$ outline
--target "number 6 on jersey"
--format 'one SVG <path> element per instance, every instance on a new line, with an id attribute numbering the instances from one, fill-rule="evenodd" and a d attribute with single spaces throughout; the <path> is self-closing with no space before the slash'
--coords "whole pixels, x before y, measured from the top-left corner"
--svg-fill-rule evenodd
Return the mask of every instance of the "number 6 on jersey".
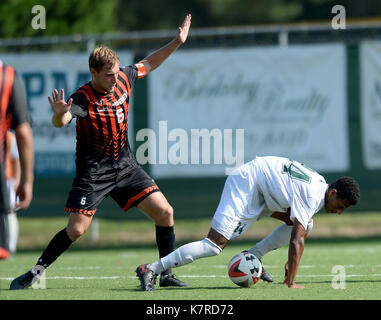
<path id="1" fill-rule="evenodd" d="M 116 112 L 118 123 L 122 123 L 124 119 L 124 112 L 122 108 L 118 109 L 117 108 Z"/>

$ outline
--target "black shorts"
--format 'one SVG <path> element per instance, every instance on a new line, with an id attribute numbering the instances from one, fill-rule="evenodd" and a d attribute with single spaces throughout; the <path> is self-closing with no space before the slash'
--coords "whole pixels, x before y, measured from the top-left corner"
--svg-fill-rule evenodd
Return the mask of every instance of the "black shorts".
<path id="1" fill-rule="evenodd" d="M 124 211 L 126 211 L 130 208 L 137 205 L 149 195 L 160 190 L 153 180 L 144 170 L 139 167 L 136 167 L 125 176 L 124 176 L 119 179 L 111 179 L 101 182 L 95 181 L 91 183 L 75 182 L 69 194 L 64 211 L 72 213 L 81 213 L 87 215 L 94 215 L 99 205 L 106 197 L 111 196 Z M 96 184 L 96 188 L 92 187 Z"/>

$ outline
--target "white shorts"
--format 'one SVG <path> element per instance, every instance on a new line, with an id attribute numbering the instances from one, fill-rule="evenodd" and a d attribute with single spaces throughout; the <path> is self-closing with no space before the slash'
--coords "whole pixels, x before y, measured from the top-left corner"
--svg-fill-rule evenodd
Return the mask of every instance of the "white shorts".
<path id="1" fill-rule="evenodd" d="M 256 182 L 256 168 L 255 159 L 241 166 L 233 171 L 226 180 L 219 204 L 213 217 L 211 224 L 212 228 L 229 240 L 236 238 L 246 231 L 254 222 L 273 213 L 265 208 L 265 202 L 261 192 L 258 188 Z"/>

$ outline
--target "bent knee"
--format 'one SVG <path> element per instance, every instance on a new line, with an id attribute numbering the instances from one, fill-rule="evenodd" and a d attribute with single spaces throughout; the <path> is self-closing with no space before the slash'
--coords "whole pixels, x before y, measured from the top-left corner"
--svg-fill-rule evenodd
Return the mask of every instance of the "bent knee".
<path id="1" fill-rule="evenodd" d="M 173 225 L 173 221 L 174 211 L 171 205 L 167 204 L 167 205 L 159 207 L 157 211 L 155 216 L 155 220 L 156 224 L 165 226 L 169 226 Z"/>
<path id="2" fill-rule="evenodd" d="M 66 229 L 68 235 L 71 240 L 76 240 L 82 236 L 87 230 L 88 229 L 84 226 L 80 225 L 76 225 L 74 226 L 68 226 Z"/>
<path id="3" fill-rule="evenodd" d="M 204 238 L 201 243 L 203 244 L 204 250 L 205 250 L 210 253 L 210 255 L 216 256 L 222 252 L 223 248 L 218 245 L 214 242 L 208 238 Z"/>

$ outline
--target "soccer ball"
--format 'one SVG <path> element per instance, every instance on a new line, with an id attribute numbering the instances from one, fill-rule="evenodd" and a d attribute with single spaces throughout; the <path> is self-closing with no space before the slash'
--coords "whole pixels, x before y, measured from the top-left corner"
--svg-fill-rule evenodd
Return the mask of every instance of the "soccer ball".
<path id="1" fill-rule="evenodd" d="M 254 255 L 246 251 L 244 251 L 235 255 L 230 261 L 228 267 L 228 273 L 229 277 L 236 285 L 244 287 L 249 287 L 256 283 L 262 274 L 262 265 L 258 258 Z"/>

